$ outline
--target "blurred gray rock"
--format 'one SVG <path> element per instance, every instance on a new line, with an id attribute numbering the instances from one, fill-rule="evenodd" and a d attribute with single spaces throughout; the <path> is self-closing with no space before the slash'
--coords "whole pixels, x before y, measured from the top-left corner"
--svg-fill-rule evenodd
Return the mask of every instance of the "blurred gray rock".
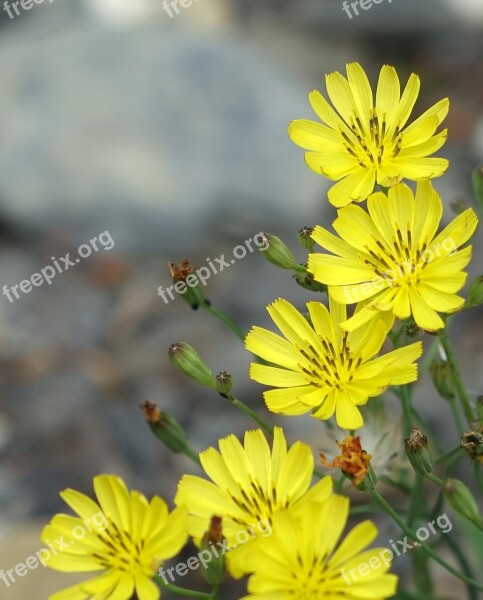
<path id="1" fill-rule="evenodd" d="M 256 211 L 258 222 L 287 220 L 309 209 L 325 185 L 322 179 L 308 174 L 301 152 L 288 140 L 286 129 L 290 120 L 307 111 L 306 93 L 236 37 L 204 35 L 183 28 L 183 18 L 169 20 L 164 13 L 149 24 L 121 30 L 100 26 L 86 13 L 79 13 L 76 2 L 65 2 L 22 18 L 21 27 L 5 25 L 0 42 L 0 129 L 3 143 L 0 152 L 0 207 L 6 217 L 21 226 L 43 231 L 54 226 L 70 229 L 81 243 L 94 230 L 108 230 L 121 244 L 120 250 L 193 248 L 204 237 L 207 224 L 221 211 L 226 220 Z"/>

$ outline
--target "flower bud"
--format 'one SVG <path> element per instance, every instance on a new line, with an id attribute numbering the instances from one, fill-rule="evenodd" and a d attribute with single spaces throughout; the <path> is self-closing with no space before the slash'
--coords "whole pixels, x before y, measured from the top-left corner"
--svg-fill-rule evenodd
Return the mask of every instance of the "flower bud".
<path id="1" fill-rule="evenodd" d="M 233 385 L 232 383 L 232 379 L 231 375 L 224 371 L 218 374 L 215 379 L 216 383 L 216 388 L 219 394 L 224 397 L 228 397 L 232 390 Z"/>
<path id="2" fill-rule="evenodd" d="M 463 434 L 460 441 L 460 445 L 471 459 L 476 461 L 481 464 L 483 464 L 483 419 L 470 424 L 470 429 Z"/>
<path id="3" fill-rule="evenodd" d="M 298 240 L 301 246 L 306 249 L 311 253 L 316 242 L 312 238 L 312 234 L 315 228 L 308 227 L 306 226 L 299 230 L 297 236 L 298 236 Z"/>
<path id="4" fill-rule="evenodd" d="M 482 525 L 482 521 L 475 498 L 469 488 L 462 482 L 456 479 L 449 479 L 444 483 L 443 492 L 445 498 L 452 508 L 459 514 L 471 521 L 480 526 Z"/>
<path id="5" fill-rule="evenodd" d="M 156 404 L 152 402 L 146 401 L 140 407 L 154 435 L 175 453 L 183 453 L 187 447 L 187 436 L 184 430 L 174 417 L 160 410 Z"/>
<path id="6" fill-rule="evenodd" d="M 200 547 L 204 560 L 201 561 L 201 568 L 204 579 L 211 585 L 216 585 L 221 583 L 225 578 L 225 558 L 222 552 L 224 537 L 222 531 L 222 518 L 219 516 L 212 516 L 209 528 L 203 536 Z M 208 555 L 206 554 L 211 554 L 211 559 Z"/>
<path id="7" fill-rule="evenodd" d="M 168 263 L 171 276 L 173 280 L 175 291 L 195 310 L 205 301 L 204 296 L 204 288 L 201 284 L 197 276 L 193 267 L 191 267 L 187 259 L 182 259 L 179 266 L 177 266 L 171 262 Z"/>
<path id="8" fill-rule="evenodd" d="M 292 276 L 296 283 L 303 288 L 313 292 L 320 292 L 327 293 L 327 286 L 323 284 L 316 281 L 315 280 L 312 273 L 306 272 L 297 272 Z"/>
<path id="9" fill-rule="evenodd" d="M 418 428 L 413 428 L 410 433 L 409 437 L 405 441 L 405 451 L 408 458 L 416 473 L 425 476 L 433 472 L 433 458 L 428 446 L 428 439 Z"/>
<path id="10" fill-rule="evenodd" d="M 408 337 L 414 339 L 419 337 L 423 334 L 423 330 L 417 325 L 413 318 L 411 318 L 406 322 L 405 327 L 405 332 Z"/>
<path id="11" fill-rule="evenodd" d="M 450 366 L 447 361 L 434 359 L 432 362 L 430 368 L 430 374 L 434 384 L 439 394 L 447 400 L 452 400 L 455 398 L 453 377 Z"/>
<path id="12" fill-rule="evenodd" d="M 278 237 L 270 234 L 262 234 L 266 247 L 260 249 L 260 250 L 267 260 L 278 267 L 284 269 L 292 269 L 295 263 L 295 259 L 291 251 Z"/>
<path id="13" fill-rule="evenodd" d="M 211 371 L 194 348 L 184 342 L 180 342 L 170 346 L 168 353 L 171 362 L 177 369 L 186 375 L 194 379 L 200 384 L 215 388 L 215 384 L 213 380 L 213 376 Z"/>
<path id="14" fill-rule="evenodd" d="M 480 204 L 483 204 L 483 166 L 480 166 L 473 171 L 472 176 L 472 180 L 474 192 L 477 200 Z"/>
<path id="15" fill-rule="evenodd" d="M 483 302 L 483 275 L 480 275 L 472 282 L 469 288 L 468 297 L 468 304 L 471 306 L 480 306 Z"/>

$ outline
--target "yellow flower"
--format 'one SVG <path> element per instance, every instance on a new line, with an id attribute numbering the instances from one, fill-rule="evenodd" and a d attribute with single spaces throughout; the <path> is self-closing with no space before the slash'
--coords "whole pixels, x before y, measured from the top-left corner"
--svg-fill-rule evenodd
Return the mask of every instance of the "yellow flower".
<path id="1" fill-rule="evenodd" d="M 275 515 L 273 521 L 273 535 L 261 541 L 247 557 L 247 566 L 253 574 L 248 583 L 248 595 L 241 600 L 323 600 L 330 599 L 359 600 L 363 599 L 383 600 L 396 594 L 397 577 L 387 573 L 392 555 L 389 550 L 384 548 L 366 549 L 377 536 L 377 529 L 371 521 L 365 521 L 354 527 L 339 545 L 339 541 L 346 525 L 349 511 L 349 500 L 340 496 L 333 496 L 322 504 L 310 503 L 303 512 L 299 511 L 295 515 L 291 511 Z"/>
<path id="2" fill-rule="evenodd" d="M 286 339 L 260 327 L 253 327 L 246 338 L 245 345 L 248 350 L 267 361 L 278 365 L 282 368 L 252 363 L 250 367 L 250 377 L 260 383 L 280 388 L 264 392 L 265 403 L 272 412 L 291 415 L 301 414 L 311 410 L 315 418 L 328 419 L 336 412 L 337 425 L 344 429 L 355 429 L 363 426 L 363 419 L 356 405 L 364 405 L 370 397 L 379 395 L 390 385 L 400 385 L 417 380 L 417 367 L 414 361 L 421 355 L 422 347 L 420 342 L 405 347 L 375 358 L 386 338 L 389 324 L 379 317 L 374 324 L 349 333 L 342 330 L 338 324 L 346 319 L 346 307 L 331 300 L 330 313 L 323 304 L 313 301 L 307 303 L 311 325 L 289 302 L 279 299 L 267 308 L 271 317 Z"/>
<path id="3" fill-rule="evenodd" d="M 83 600 L 107 598 L 118 600 L 130 600 L 135 592 L 140 600 L 157 600 L 160 595 L 158 587 L 151 581 L 162 561 L 176 555 L 185 544 L 188 536 L 186 507 L 179 507 L 169 514 L 166 502 L 156 495 L 150 502 L 138 491 L 128 491 L 121 478 L 111 475 L 100 475 L 94 478 L 94 487 L 99 504 L 77 491 L 68 488 L 59 494 L 79 517 L 58 513 L 43 530 L 42 541 L 47 544 L 57 539 L 60 551 L 46 560 L 47 566 L 55 570 L 65 572 L 84 572 L 103 571 L 99 575 L 50 596 L 50 600 Z"/>
<path id="4" fill-rule="evenodd" d="M 187 505 L 189 515 L 188 519 L 189 531 L 198 546 L 207 528 L 213 515 L 222 516 L 223 531 L 228 547 L 232 549 L 227 555 L 228 565 L 233 576 L 240 577 L 245 571 L 244 560 L 258 540 L 269 535 L 271 531 L 270 525 L 273 515 L 290 507 L 309 501 L 321 502 L 332 494 L 332 480 L 327 476 L 309 489 L 314 469 L 314 459 L 311 449 L 305 444 L 297 441 L 289 450 L 282 429 L 275 427 L 272 452 L 261 430 L 245 432 L 243 447 L 234 434 L 219 440 L 220 453 L 212 447 L 200 453 L 201 464 L 212 482 L 196 476 L 184 475 L 179 484 L 175 503 Z"/>
<path id="5" fill-rule="evenodd" d="M 350 332 L 382 311 L 388 311 L 403 320 L 412 315 L 418 326 L 432 332 L 445 326 L 436 311 L 450 313 L 459 309 L 465 300 L 455 294 L 464 286 L 467 275 L 462 270 L 471 259 L 471 246 L 458 250 L 474 234 L 478 221 L 475 211 L 469 209 L 460 214 L 440 233 L 436 235 L 443 211 L 441 199 L 429 181 L 417 184 L 416 198 L 404 183 L 390 189 L 387 197 L 381 192 L 371 195 L 367 203 L 368 212 L 354 205 L 341 208 L 333 225 L 340 239 L 319 226 L 314 230 L 313 239 L 321 246 L 336 255 L 316 254 L 309 255 L 308 268 L 316 280 L 329 286 L 329 293 L 336 301 L 346 304 L 365 301 L 365 306 L 346 322 L 340 326 Z"/>
<path id="6" fill-rule="evenodd" d="M 447 129 L 435 135 L 435 131 L 446 116 L 449 108 L 449 99 L 443 99 L 428 110 L 410 125 L 405 127 L 418 96 L 420 86 L 419 77 L 412 73 L 402 94 L 397 73 L 393 67 L 384 65 L 380 72 L 375 101 L 367 76 L 359 63 L 347 64 L 347 79 L 337 71 L 326 76 L 327 92 L 334 109 L 318 91 L 312 91 L 309 95 L 309 100 L 314 111 L 324 124 L 306 120 L 295 120 L 290 125 L 288 131 L 291 141 L 310 151 L 305 154 L 306 164 L 314 171 L 338 182 L 330 189 L 328 196 L 331 203 L 338 207 L 365 200 L 374 190 L 375 182 L 388 188 L 404 178 L 417 181 L 437 177 L 443 174 L 448 166 L 448 160 L 440 158 L 427 158 L 443 146 L 447 136 Z"/>

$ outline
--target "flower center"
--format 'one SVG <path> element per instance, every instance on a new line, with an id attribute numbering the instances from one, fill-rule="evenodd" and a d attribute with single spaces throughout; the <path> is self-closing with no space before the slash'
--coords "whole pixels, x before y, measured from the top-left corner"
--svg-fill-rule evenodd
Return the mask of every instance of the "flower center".
<path id="1" fill-rule="evenodd" d="M 402 145 L 403 134 L 401 132 L 399 123 L 396 125 L 393 131 L 387 129 L 386 115 L 379 116 L 377 113 L 377 108 L 373 107 L 370 111 L 369 118 L 369 129 L 367 130 L 354 110 L 350 118 L 350 135 L 340 127 L 339 131 L 344 140 L 344 145 L 346 149 L 353 157 L 357 159 L 360 165 L 365 168 L 371 165 L 375 167 L 380 167 L 384 159 L 391 159 L 396 157 L 400 152 Z"/>
<path id="2" fill-rule="evenodd" d="M 317 351 L 311 344 L 307 343 L 305 348 L 298 347 L 299 352 L 307 359 L 308 364 L 298 364 L 299 368 L 310 377 L 311 384 L 317 387 L 324 387 L 326 386 L 342 390 L 344 385 L 352 380 L 356 371 L 359 367 L 362 361 L 361 355 L 356 360 L 351 352 L 347 342 L 348 332 L 344 332 L 341 346 L 334 347 L 330 339 L 318 336 L 324 350 L 323 354 Z"/>
<path id="3" fill-rule="evenodd" d="M 103 568 L 119 570 L 133 574 L 140 572 L 148 575 L 152 573 L 155 567 L 151 558 L 144 553 L 144 538 L 135 544 L 129 533 L 123 530 L 121 531 L 111 519 L 109 525 L 104 531 L 96 533 L 97 537 L 102 541 L 105 546 L 104 552 L 97 554 L 93 554 L 93 557 L 99 561 Z"/>
<path id="4" fill-rule="evenodd" d="M 246 489 L 239 483 L 239 493 L 236 495 L 230 492 L 229 493 L 232 500 L 248 517 L 244 518 L 230 516 L 230 519 L 244 527 L 248 527 L 266 519 L 270 524 L 272 515 L 279 510 L 287 508 L 290 504 L 288 497 L 282 499 L 277 497 L 277 492 L 273 481 L 270 490 L 264 490 L 256 478 L 250 477 L 250 488 Z"/>

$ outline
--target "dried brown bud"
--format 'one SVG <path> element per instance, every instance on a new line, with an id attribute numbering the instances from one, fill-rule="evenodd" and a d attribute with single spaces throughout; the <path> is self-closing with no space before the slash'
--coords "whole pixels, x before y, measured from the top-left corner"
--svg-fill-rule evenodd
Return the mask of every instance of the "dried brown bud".
<path id="1" fill-rule="evenodd" d="M 139 405 L 142 411 L 144 416 L 149 423 L 159 423 L 162 419 L 162 415 L 160 409 L 154 402 L 146 401 L 143 404 Z"/>

